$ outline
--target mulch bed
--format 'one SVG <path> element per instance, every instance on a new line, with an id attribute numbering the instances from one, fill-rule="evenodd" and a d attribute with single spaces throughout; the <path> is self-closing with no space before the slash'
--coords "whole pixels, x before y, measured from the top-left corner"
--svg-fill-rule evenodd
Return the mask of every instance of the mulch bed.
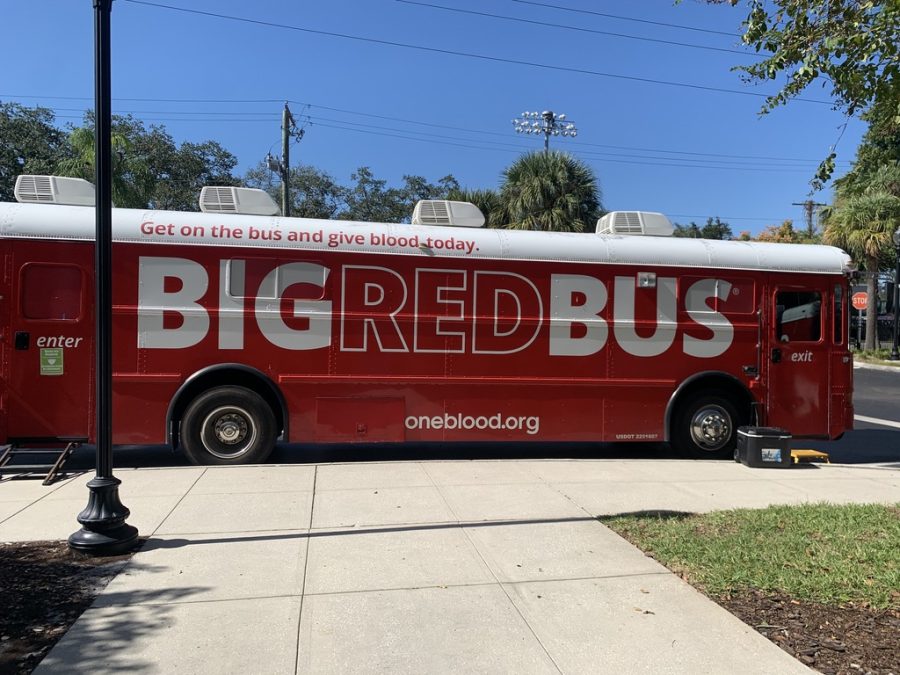
<path id="1" fill-rule="evenodd" d="M 98 558 L 71 551 L 65 541 L 9 543 L 0 544 L 0 675 L 31 673 L 51 648 L 66 632 L 80 615 L 91 605 L 95 597 L 122 568 L 131 555 Z"/>
<path id="2" fill-rule="evenodd" d="M 752 591 L 739 595 L 715 598 L 718 603 L 790 654 L 812 668 L 828 675 L 847 674 L 900 675 L 900 612 L 891 609 L 877 610 L 853 605 L 838 607 L 793 599 L 787 596 L 769 592 Z"/>
<path id="3" fill-rule="evenodd" d="M 0 543 L 0 675 L 20 675 L 30 673 L 113 577 L 122 569 L 131 554 L 110 558 L 94 558 L 70 551 L 65 542 Z M 789 653 L 812 668 L 828 675 L 900 675 L 900 612 L 893 610 L 876 610 L 855 606 L 837 607 L 795 600 L 787 596 L 753 591 L 738 595 L 716 598 L 717 602 Z"/>

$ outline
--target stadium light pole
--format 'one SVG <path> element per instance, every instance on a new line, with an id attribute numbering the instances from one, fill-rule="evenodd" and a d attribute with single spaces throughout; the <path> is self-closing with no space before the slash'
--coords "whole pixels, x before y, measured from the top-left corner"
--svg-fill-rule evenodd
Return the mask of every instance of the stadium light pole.
<path id="1" fill-rule="evenodd" d="M 522 113 L 519 118 L 511 120 L 517 133 L 544 135 L 544 151 L 549 152 L 549 136 L 577 137 L 577 129 L 575 123 L 566 119 L 566 114 L 556 114 L 552 111 L 546 110 L 540 113 L 527 111 Z"/>
<path id="2" fill-rule="evenodd" d="M 900 227 L 891 235 L 895 246 L 896 262 L 893 289 L 893 340 L 891 352 L 889 356 L 889 360 L 900 360 L 900 348 L 898 348 L 898 342 L 900 342 L 900 330 L 897 329 L 900 324 L 900 297 Z"/>
<path id="3" fill-rule="evenodd" d="M 88 505 L 76 517 L 82 528 L 68 537 L 68 544 L 71 549 L 97 556 L 116 555 L 133 549 L 138 541 L 138 530 L 125 522 L 131 511 L 120 502 L 118 490 L 121 481 L 113 476 L 111 403 L 112 387 L 112 320 L 112 279 L 111 256 L 112 247 L 111 148 L 110 19 L 112 0 L 93 0 L 95 24 L 95 170 L 96 196 L 95 201 L 96 223 L 95 262 L 96 301 L 95 305 L 96 393 L 96 476 L 86 484 L 90 491 Z"/>

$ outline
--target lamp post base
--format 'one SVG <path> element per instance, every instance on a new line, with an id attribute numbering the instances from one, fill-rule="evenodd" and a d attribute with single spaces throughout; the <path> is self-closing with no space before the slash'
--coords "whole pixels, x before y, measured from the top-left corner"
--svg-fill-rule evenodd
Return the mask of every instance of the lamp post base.
<path id="1" fill-rule="evenodd" d="M 118 494 L 118 487 L 122 482 L 114 477 L 104 478 L 96 477 L 87 483 L 90 492 L 88 504 L 78 517 L 78 522 L 82 524 L 82 528 L 68 537 L 68 544 L 71 549 L 87 554 L 99 556 L 109 556 L 122 554 L 135 548 L 138 542 L 138 530 L 125 522 L 131 511 L 120 502 Z"/>

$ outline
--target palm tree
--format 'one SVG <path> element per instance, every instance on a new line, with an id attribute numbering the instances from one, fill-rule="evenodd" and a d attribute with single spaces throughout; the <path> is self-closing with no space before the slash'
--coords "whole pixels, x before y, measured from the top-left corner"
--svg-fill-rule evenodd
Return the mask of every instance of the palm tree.
<path id="1" fill-rule="evenodd" d="M 112 198 L 116 206 L 128 208 L 147 208 L 154 181 L 146 163 L 134 156 L 131 142 L 124 134 L 113 132 L 111 137 L 112 155 Z M 58 170 L 61 175 L 83 178 L 91 182 L 95 181 L 94 170 L 95 156 L 94 131 L 92 126 L 74 128 L 69 135 L 69 144 L 73 152 L 73 157 L 61 161 L 58 166 Z"/>
<path id="2" fill-rule="evenodd" d="M 485 218 L 485 224 L 490 227 L 491 226 L 491 214 L 496 212 L 501 209 L 500 196 L 497 191 L 489 189 L 454 188 L 449 191 L 447 195 L 447 200 L 468 202 L 477 206 Z"/>
<path id="3" fill-rule="evenodd" d="M 507 227 L 511 229 L 550 231 L 587 231 L 591 229 L 601 210 L 600 193 L 596 177 L 592 169 L 580 160 L 560 151 L 538 152 L 523 155 L 504 171 L 500 194 L 501 208 L 491 211 L 491 226 Z"/>
<path id="4" fill-rule="evenodd" d="M 893 165 L 883 165 L 873 173 L 862 190 L 858 191 L 839 188 L 833 208 L 828 212 L 823 238 L 828 243 L 845 249 L 855 261 L 863 263 L 867 272 L 867 284 L 868 304 L 866 314 L 866 350 L 874 350 L 877 331 L 877 277 L 880 266 L 893 250 L 892 235 L 900 225 L 900 167 Z"/>

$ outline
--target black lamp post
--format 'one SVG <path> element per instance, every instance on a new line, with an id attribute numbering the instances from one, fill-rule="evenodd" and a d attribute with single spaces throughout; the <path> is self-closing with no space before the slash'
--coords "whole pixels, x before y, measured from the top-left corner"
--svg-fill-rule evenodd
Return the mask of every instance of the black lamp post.
<path id="1" fill-rule="evenodd" d="M 893 342 L 889 360 L 900 360 L 900 349 L 898 349 L 898 337 L 900 337 L 900 332 L 898 332 L 898 324 L 900 324 L 900 293 L 900 228 L 899 226 L 892 236 L 895 247 L 896 260 L 895 275 L 893 287 Z"/>
<path id="2" fill-rule="evenodd" d="M 100 556 L 116 555 L 134 549 L 138 542 L 138 530 L 125 522 L 131 511 L 120 502 L 118 490 L 121 481 L 113 476 L 111 395 L 112 391 L 112 270 L 111 263 L 112 241 L 111 156 L 110 17 L 112 0 L 93 0 L 95 23 L 95 127 L 96 233 L 95 256 L 96 286 L 96 476 L 88 482 L 89 494 L 88 504 L 77 517 L 82 527 L 68 538 L 69 547 L 77 551 Z"/>

